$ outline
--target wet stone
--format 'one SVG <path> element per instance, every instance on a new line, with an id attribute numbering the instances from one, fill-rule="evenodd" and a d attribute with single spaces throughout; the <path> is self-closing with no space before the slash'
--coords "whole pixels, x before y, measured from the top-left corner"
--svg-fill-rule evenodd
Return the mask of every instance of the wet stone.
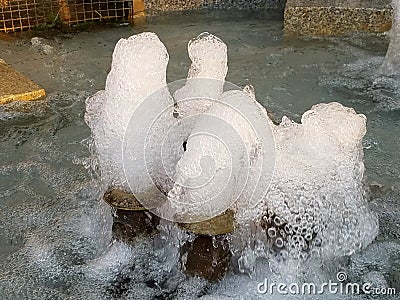
<path id="1" fill-rule="evenodd" d="M 157 231 L 157 227 L 159 223 L 159 218 L 156 216 L 146 211 L 130 211 L 116 210 L 114 217 L 112 230 L 115 238 L 124 242 L 129 243 L 134 242 L 137 236 L 149 236 L 154 235 Z"/>
<path id="2" fill-rule="evenodd" d="M 139 202 L 134 195 L 131 194 L 118 189 L 110 189 L 105 194 L 103 198 L 109 205 L 115 209 L 113 227 L 113 231 L 115 238 L 129 243 L 134 241 L 136 236 L 144 235 L 148 236 L 156 233 L 159 222 L 159 218 L 151 213 L 144 207 Z"/>
<path id="3" fill-rule="evenodd" d="M 112 207 L 117 209 L 124 210 L 141 211 L 146 210 L 136 198 L 134 195 L 124 191 L 117 189 L 111 189 L 106 192 L 104 196 L 104 200 Z"/>
<path id="4" fill-rule="evenodd" d="M 223 278 L 229 268 L 231 257 L 231 253 L 229 250 L 228 242 L 223 235 L 215 236 L 215 237 L 204 235 L 199 235 L 191 242 L 186 242 L 181 248 L 181 262 L 186 274 L 190 276 L 198 276 L 211 281 L 217 281 Z M 219 240 L 219 242 L 215 242 L 215 240 Z"/>
<path id="5" fill-rule="evenodd" d="M 229 233 L 234 230 L 235 222 L 234 212 L 230 210 L 224 211 L 224 213 L 213 218 L 202 222 L 188 223 L 179 223 L 180 227 L 187 231 L 197 234 L 208 235 L 212 236 L 217 235 Z"/>
<path id="6" fill-rule="evenodd" d="M 392 23 L 392 9 L 390 5 L 390 0 L 379 1 L 377 0 L 355 1 L 333 0 L 288 0 L 285 7 L 284 28 L 286 34 L 303 35 L 336 35 L 347 34 L 357 32 L 365 32 L 380 33 L 390 30 Z"/>
<path id="7" fill-rule="evenodd" d="M 267 11 L 271 9 L 283 10 L 284 4 L 284 0 L 211 0 L 151 0 L 143 2 L 149 14 L 155 14 L 172 11 L 189 11 L 201 9 L 218 10 L 228 10 L 251 11 Z"/>
<path id="8" fill-rule="evenodd" d="M 182 266 L 188 276 L 198 276 L 211 281 L 217 281 L 223 278 L 229 268 L 232 255 L 229 248 L 229 244 L 226 238 L 226 234 L 234 230 L 235 221 L 234 212 L 227 209 L 224 213 L 206 221 L 194 223 L 180 223 L 179 226 L 189 232 L 197 234 L 194 240 L 186 242 L 180 249 Z"/>
<path id="9" fill-rule="evenodd" d="M 0 60 L 0 105 L 9 103 L 15 101 L 27 101 L 40 100 L 46 96 L 45 90 L 26 77 L 15 70 L 9 66 L 5 64 L 3 60 Z"/>

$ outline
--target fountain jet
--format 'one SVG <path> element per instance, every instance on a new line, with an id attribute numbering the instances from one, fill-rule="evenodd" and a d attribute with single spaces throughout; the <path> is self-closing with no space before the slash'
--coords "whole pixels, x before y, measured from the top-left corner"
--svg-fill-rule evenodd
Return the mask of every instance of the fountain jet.
<path id="1" fill-rule="evenodd" d="M 392 0 L 393 14 L 393 23 L 392 28 L 390 32 L 390 43 L 386 55 L 385 59 L 381 67 L 381 73 L 388 75 L 398 74 L 400 69 L 400 0 Z"/>

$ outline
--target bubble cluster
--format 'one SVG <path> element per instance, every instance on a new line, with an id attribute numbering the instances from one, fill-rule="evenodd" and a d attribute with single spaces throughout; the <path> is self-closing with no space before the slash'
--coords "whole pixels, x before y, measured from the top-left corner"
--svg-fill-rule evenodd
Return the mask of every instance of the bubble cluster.
<path id="1" fill-rule="evenodd" d="M 127 189 L 131 188 L 136 193 L 144 193 L 151 189 L 154 185 L 151 177 L 147 170 L 161 170 L 160 161 L 155 157 L 151 157 L 144 162 L 144 146 L 147 136 L 153 138 L 152 145 L 161 144 L 165 131 L 176 122 L 173 116 L 173 101 L 166 86 L 166 70 L 169 57 L 166 48 L 154 33 L 142 33 L 119 41 L 114 50 L 111 70 L 107 77 L 105 90 L 97 93 L 86 101 L 86 112 L 85 119 L 91 129 L 96 151 L 99 161 L 102 177 L 108 185 Z M 136 141 L 129 148 L 127 155 L 132 155 L 131 159 L 132 165 L 128 164 L 125 168 L 131 168 L 135 170 L 134 174 L 130 173 L 130 188 L 125 175 L 123 156 L 124 139 L 126 135 L 130 136 Z M 154 119 L 160 114 L 163 127 L 157 126 L 152 128 L 152 132 L 148 132 Z M 126 134 L 126 130 L 133 129 L 127 125 L 133 119 L 135 129 Z M 151 99 L 143 106 L 143 101 L 150 95 Z M 146 155 L 153 155 L 152 151 Z"/>
<path id="2" fill-rule="evenodd" d="M 324 259 L 346 255 L 366 246 L 377 235 L 377 221 L 369 209 L 364 189 L 361 139 L 365 132 L 365 118 L 336 103 L 318 105 L 305 114 L 300 125 L 285 117 L 279 126 L 273 126 L 265 111 L 255 99 L 254 90 L 249 86 L 226 92 L 223 88 L 227 69 L 226 46 L 217 38 L 209 34 L 203 34 L 189 44 L 189 55 L 192 60 L 189 78 L 172 98 L 164 87 L 167 53 L 161 42 L 152 34 L 147 33 L 119 42 L 106 88 L 87 100 L 86 120 L 92 130 L 101 176 L 106 185 L 90 180 L 85 168 L 71 164 L 86 150 L 79 142 L 88 132 L 81 119 L 75 120 L 81 127 L 69 126 L 83 109 L 76 98 L 83 98 L 87 91 L 68 97 L 61 94 L 50 96 L 50 105 L 34 109 L 31 115 L 24 117 L 24 107 L 18 104 L 19 113 L 5 111 L 1 113 L 3 142 L 13 145 L 5 151 L 0 171 L 3 176 L 0 233 L 9 243 L 0 255 L 4 262 L 0 267 L 0 299 L 179 299 L 253 297 L 258 277 L 275 279 L 271 273 L 278 270 L 289 280 L 313 265 L 310 259 L 300 269 L 297 263 L 316 254 Z M 224 238 L 224 247 L 229 247 L 235 258 L 231 269 L 253 273 L 248 277 L 229 273 L 221 284 L 212 285 L 200 278 L 186 278 L 180 265 L 179 247 L 195 238 L 162 219 L 156 236 L 132 238 L 127 241 L 115 240 L 111 231 L 111 211 L 101 199 L 108 184 L 125 188 L 144 182 L 149 185 L 135 191 L 150 190 L 150 197 L 154 196 L 152 189 L 173 190 L 169 200 L 179 200 L 186 211 L 196 217 L 209 217 L 230 206 L 236 213 L 237 229 L 232 235 Z M 398 269 L 399 245 L 393 242 L 371 244 L 363 253 L 352 255 L 349 261 L 353 276 L 385 287 L 385 276 L 388 284 L 398 284 Z M 399 237 L 396 225 L 396 196 L 389 201 L 377 199 L 374 206 L 384 219 L 384 237 Z M 125 145 L 134 145 L 128 154 L 134 164 L 122 163 Z M 20 156 L 17 163 L 10 155 L 15 149 Z M 198 204 L 211 201 L 208 212 Z M 88 157 L 86 168 L 93 167 L 93 157 Z M 130 139 L 124 140 L 127 131 L 135 128 Z M 217 248 L 223 241 L 213 238 L 213 247 Z M 291 269 L 285 265 L 293 257 L 295 262 Z M 61 104 L 65 108 L 54 111 L 55 102 Z M 382 202 L 395 208 L 388 213 Z M 150 105 L 143 105 L 140 99 L 150 99 Z M 159 121 L 145 123 L 147 116 Z M 48 135 L 55 138 L 50 144 Z M 215 135 L 198 135 L 207 132 Z M 148 151 L 140 149 L 145 144 Z"/>
<path id="3" fill-rule="evenodd" d="M 369 209 L 364 184 L 364 166 L 361 140 L 365 132 L 365 116 L 356 114 L 354 110 L 344 107 L 338 103 L 317 104 L 303 115 L 301 125 L 285 118 L 280 125 L 274 127 L 276 165 L 273 180 L 267 193 L 254 211 L 244 211 L 240 213 L 241 224 L 245 225 L 251 219 L 256 220 L 263 234 L 258 234 L 273 255 L 277 254 L 286 258 L 306 259 L 313 254 L 326 259 L 348 255 L 369 244 L 376 236 L 378 232 L 377 218 Z M 255 211 L 258 216 L 254 219 Z"/>
<path id="4" fill-rule="evenodd" d="M 190 67 L 185 85 L 174 93 L 174 96 L 177 106 L 178 119 L 183 119 L 188 117 L 192 117 L 204 112 L 211 107 L 215 100 L 219 98 L 224 89 L 225 78 L 228 70 L 227 61 L 227 46 L 218 38 L 211 34 L 204 32 L 189 42 L 188 47 L 188 53 L 192 63 Z M 192 128 L 193 128 L 195 121 L 194 117 L 190 125 L 186 127 L 186 134 L 189 135 Z"/>
<path id="5" fill-rule="evenodd" d="M 176 91 L 173 99 L 166 84 L 167 50 L 154 33 L 143 33 L 118 42 L 113 57 L 112 69 L 107 79 L 106 90 L 89 99 L 86 120 L 92 128 L 103 177 L 110 179 L 109 185 L 128 187 L 146 207 L 146 198 L 155 198 L 161 192 L 159 203 L 164 203 L 154 211 L 164 218 L 184 222 L 198 222 L 214 217 L 230 208 L 235 211 L 239 235 L 255 226 L 267 250 L 285 257 L 305 259 L 311 254 L 321 255 L 326 258 L 350 254 L 371 242 L 377 233 L 377 220 L 369 210 L 363 184 L 364 167 L 361 141 L 366 131 L 366 117 L 338 103 L 320 104 L 305 112 L 299 125 L 285 117 L 279 125 L 273 124 L 266 110 L 257 102 L 252 86 L 246 86 L 243 90 L 233 85 L 226 91 L 227 55 L 226 45 L 216 37 L 208 33 L 203 33 L 189 43 L 188 50 L 192 63 L 186 84 Z M 145 76 L 132 76 L 145 68 L 149 69 Z M 152 49 L 151 53 L 146 52 L 147 46 Z M 96 118 L 99 109 L 101 114 Z"/>
<path id="6" fill-rule="evenodd" d="M 190 220 L 201 221 L 220 214 L 233 206 L 240 206 L 239 202 L 256 202 L 259 198 L 257 192 L 262 193 L 263 187 L 267 186 L 272 177 L 274 157 L 273 137 L 269 126 L 270 122 L 265 110 L 256 105 L 256 101 L 248 92 L 239 90 L 224 92 L 219 99 L 214 102 L 210 109 L 199 117 L 187 141 L 187 150 L 179 161 L 176 167 L 175 185 L 168 195 L 172 205 L 176 206 L 177 213 L 190 216 Z"/>

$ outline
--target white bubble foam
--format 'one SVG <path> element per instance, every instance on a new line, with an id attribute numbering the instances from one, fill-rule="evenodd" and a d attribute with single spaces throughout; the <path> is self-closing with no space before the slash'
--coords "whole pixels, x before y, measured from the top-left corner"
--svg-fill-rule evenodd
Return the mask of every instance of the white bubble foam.
<path id="1" fill-rule="evenodd" d="M 162 171 L 164 162 L 167 171 L 173 169 L 170 165 L 176 162 L 175 156 L 179 154 L 178 150 L 169 154 L 173 150 L 168 150 L 163 163 L 159 154 L 163 140 L 169 128 L 173 126 L 176 122 L 173 116 L 174 102 L 168 91 L 166 84 L 166 70 L 169 57 L 165 47 L 155 34 L 146 32 L 119 41 L 114 50 L 111 70 L 107 78 L 105 91 L 101 91 L 86 101 L 87 106 L 85 120 L 91 128 L 102 176 L 108 186 L 121 187 L 127 190 L 131 189 L 133 193 L 145 193 L 155 189 L 155 184 L 159 184 L 161 189 L 167 189 L 167 183 L 159 178 L 166 177 Z M 126 175 L 123 170 L 127 170 Z M 156 174 L 151 174 L 152 170 Z"/>
<path id="2" fill-rule="evenodd" d="M 361 140 L 366 131 L 366 117 L 358 114 L 352 109 L 344 107 L 338 103 L 317 104 L 303 115 L 301 125 L 284 118 L 279 126 L 274 126 L 275 150 L 275 171 L 273 180 L 267 193 L 256 209 L 249 211 L 240 211 L 242 228 L 238 234 L 243 235 L 252 228 L 245 224 L 253 220 L 264 234 L 258 235 L 266 245 L 275 245 L 267 247 L 275 255 L 284 250 L 291 258 L 305 259 L 313 253 L 324 259 L 349 255 L 366 246 L 375 238 L 378 232 L 377 217 L 369 210 L 364 185 L 364 168 Z M 267 233 L 273 228 L 280 236 L 268 237 Z M 277 247 L 275 242 L 283 238 L 283 247 Z M 238 238 L 240 247 L 243 247 L 242 239 Z"/>

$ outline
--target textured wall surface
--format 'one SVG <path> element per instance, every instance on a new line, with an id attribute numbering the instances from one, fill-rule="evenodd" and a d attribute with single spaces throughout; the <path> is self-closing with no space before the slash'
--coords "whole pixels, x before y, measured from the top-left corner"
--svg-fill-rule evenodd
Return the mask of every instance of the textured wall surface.
<path id="1" fill-rule="evenodd" d="M 285 0 L 186 0 L 146 0 L 145 3 L 146 9 L 150 14 L 160 12 L 176 11 L 180 11 L 202 9 L 217 9 L 226 10 L 231 9 L 252 11 L 270 9 L 280 9 L 283 11 L 285 3 Z"/>
<path id="2" fill-rule="evenodd" d="M 131 8 L 139 5 L 141 11 L 144 3 L 146 15 L 158 15 L 170 12 L 190 11 L 203 9 L 204 10 L 229 10 L 260 11 L 268 14 L 271 10 L 279 12 L 279 16 L 283 14 L 285 0 L 142 0 L 109 0 L 0 0 L 0 31 L 8 32 L 12 32 L 31 29 L 38 26 L 47 26 L 52 25 L 56 21 L 62 21 L 65 25 L 70 25 L 83 22 L 111 20 L 118 20 L 127 21 L 131 19 L 132 15 Z M 139 24 L 139 20 L 137 17 L 133 22 Z"/>
<path id="3" fill-rule="evenodd" d="M 337 35 L 355 32 L 375 32 L 373 33 L 385 32 L 391 28 L 392 18 L 392 10 L 390 4 L 391 0 L 357 0 L 353 1 L 337 0 L 287 0 L 284 19 L 285 32 L 289 34 L 312 35 Z"/>

